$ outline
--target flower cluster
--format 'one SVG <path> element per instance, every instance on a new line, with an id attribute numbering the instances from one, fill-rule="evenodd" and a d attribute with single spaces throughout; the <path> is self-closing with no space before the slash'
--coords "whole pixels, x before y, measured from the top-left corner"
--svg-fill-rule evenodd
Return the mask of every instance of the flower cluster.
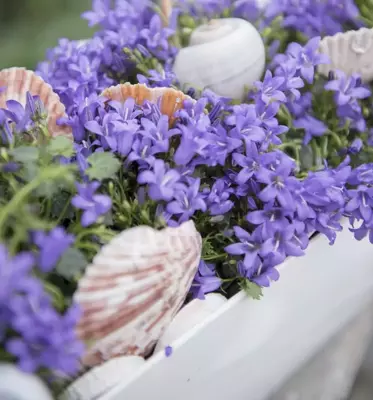
<path id="1" fill-rule="evenodd" d="M 371 89 L 358 78 L 335 70 L 327 79 L 317 74 L 317 67 L 329 60 L 318 52 L 321 35 L 333 33 L 355 24 L 358 10 L 352 0 L 314 2 L 274 1 L 263 11 L 255 0 L 202 0 L 198 2 L 178 1 L 166 28 L 156 5 L 147 1 L 127 1 L 93 0 L 93 10 L 82 14 L 89 24 L 100 26 L 93 38 L 83 41 L 61 40 L 38 67 L 38 73 L 52 85 L 66 107 L 67 116 L 57 123 L 71 126 L 74 142 L 62 137 L 49 139 L 45 112 L 39 98 L 27 95 L 26 107 L 10 99 L 0 113 L 0 186 L 3 196 L 0 200 L 0 338 L 5 351 L 27 371 L 48 370 L 59 376 L 75 374 L 83 348 L 73 332 L 80 314 L 73 302 L 73 295 L 82 272 L 103 245 L 122 230 L 143 224 L 155 227 L 175 226 L 192 219 L 203 239 L 202 257 L 191 290 L 191 297 L 203 298 L 206 293 L 217 291 L 231 295 L 244 288 L 251 295 L 279 278 L 277 267 L 289 256 L 303 256 L 313 233 L 323 234 L 334 244 L 343 217 L 349 217 L 356 240 L 368 236 L 373 244 L 373 173 L 372 146 Z M 171 69 L 178 47 L 204 17 L 235 16 L 256 21 L 266 39 L 271 62 L 261 81 L 255 82 L 244 103 L 233 102 L 206 89 L 200 94 L 194 89 L 188 90 L 189 97 L 174 115 L 165 115 L 161 97 L 157 104 L 147 101 L 140 105 L 132 97 L 120 102 L 100 96 L 104 89 L 123 82 L 144 83 L 151 87 L 179 87 Z M 302 34 L 298 42 L 291 41 L 294 31 Z"/>
<path id="2" fill-rule="evenodd" d="M 338 32 L 345 31 L 344 27 L 349 24 L 355 28 L 363 25 L 358 22 L 359 12 L 358 8 L 353 0 L 328 0 L 324 1 L 302 0 L 275 0 L 270 2 L 265 12 L 266 16 L 270 20 L 281 15 L 283 16 L 282 27 L 289 29 L 293 29 L 304 34 L 310 38 L 317 36 L 332 35 Z"/>

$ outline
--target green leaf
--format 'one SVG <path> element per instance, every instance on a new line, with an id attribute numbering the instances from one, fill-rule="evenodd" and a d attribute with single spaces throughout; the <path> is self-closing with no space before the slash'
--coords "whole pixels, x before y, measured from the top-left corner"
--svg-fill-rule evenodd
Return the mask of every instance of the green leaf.
<path id="1" fill-rule="evenodd" d="M 74 153 L 74 151 L 73 142 L 69 139 L 63 136 L 57 136 L 59 137 L 52 138 L 49 143 L 47 147 L 48 152 L 53 156 L 58 156 L 71 157 Z"/>
<path id="2" fill-rule="evenodd" d="M 254 283 L 249 281 L 250 280 L 244 279 L 246 280 L 241 281 L 241 287 L 245 292 L 248 296 L 256 300 L 261 300 L 259 299 L 263 296 L 262 289 L 261 287 Z"/>
<path id="3" fill-rule="evenodd" d="M 35 147 L 27 146 L 21 146 L 16 148 L 11 151 L 11 155 L 13 156 L 14 160 L 25 164 L 26 163 L 31 163 L 37 161 L 39 156 L 39 149 Z"/>
<path id="4" fill-rule="evenodd" d="M 83 253 L 79 250 L 75 248 L 69 248 L 63 255 L 58 264 L 56 268 L 57 273 L 65 278 L 70 279 L 75 277 L 85 269 L 88 264 L 88 262 Z"/>
<path id="5" fill-rule="evenodd" d="M 37 176 L 40 172 L 40 167 L 34 162 L 26 162 L 24 166 L 20 175 L 26 182 L 29 182 L 36 178 Z"/>
<path id="6" fill-rule="evenodd" d="M 88 157 L 88 161 L 91 166 L 86 171 L 88 177 L 92 180 L 96 179 L 101 180 L 112 178 L 118 171 L 121 165 L 120 161 L 111 153 L 107 152 L 97 152 Z"/>

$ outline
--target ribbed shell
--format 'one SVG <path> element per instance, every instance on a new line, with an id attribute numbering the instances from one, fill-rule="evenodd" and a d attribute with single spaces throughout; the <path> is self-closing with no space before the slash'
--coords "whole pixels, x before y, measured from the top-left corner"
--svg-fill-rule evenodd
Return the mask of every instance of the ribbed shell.
<path id="1" fill-rule="evenodd" d="M 97 365 L 111 358 L 121 355 L 147 355 L 181 306 L 190 287 L 200 261 L 202 240 L 193 223 L 190 221 L 177 228 L 168 228 L 158 231 L 146 226 L 132 228 L 121 233 L 102 249 L 87 269 L 79 284 L 74 300 L 83 308 L 83 316 L 78 324 L 78 336 L 91 345 L 82 362 L 88 366 Z"/>
<path id="2" fill-rule="evenodd" d="M 52 87 L 48 84 L 40 77 L 33 72 L 22 68 L 12 67 L 14 68 L 4 69 L 0 71 L 0 88 L 5 87 L 7 88 L 5 90 L 0 92 L 0 108 L 6 108 L 6 101 L 10 100 L 14 100 L 25 106 L 26 102 L 26 96 L 27 92 L 34 96 L 39 96 L 48 114 L 47 120 L 49 133 L 53 136 L 57 136 L 61 135 L 65 136 L 72 137 L 72 131 L 70 126 L 57 126 L 56 121 L 60 118 L 66 116 L 65 112 L 65 108 L 57 94 L 53 91 Z"/>
<path id="3" fill-rule="evenodd" d="M 183 108 L 183 104 L 185 100 L 190 100 L 194 102 L 194 100 L 180 91 L 170 88 L 149 88 L 143 84 L 136 84 L 134 85 L 127 83 L 106 88 L 102 94 L 102 95 L 109 99 L 123 102 L 129 98 L 134 98 L 136 104 L 141 105 L 146 101 L 154 103 L 159 103 L 161 113 L 169 116 L 171 122 L 173 122 L 175 112 Z"/>
<path id="4" fill-rule="evenodd" d="M 336 35 L 323 38 L 320 43 L 319 51 L 328 56 L 330 60 L 330 64 L 320 65 L 317 70 L 323 75 L 327 76 L 331 70 L 339 70 L 349 75 L 356 73 L 360 74 L 363 81 L 366 82 L 373 80 L 373 29 L 363 28 L 356 31 L 350 31 L 343 33 L 337 33 Z"/>
<path id="5" fill-rule="evenodd" d="M 195 29 L 191 35 L 189 46 L 181 49 L 176 56 L 173 71 L 182 85 L 188 85 L 198 89 L 204 89 L 209 88 L 221 96 L 237 99 L 243 99 L 246 93 L 245 86 L 252 86 L 254 82 L 260 79 L 265 67 L 265 50 L 263 41 L 259 33 L 254 26 L 247 21 L 237 18 L 223 18 L 214 20 Z"/>

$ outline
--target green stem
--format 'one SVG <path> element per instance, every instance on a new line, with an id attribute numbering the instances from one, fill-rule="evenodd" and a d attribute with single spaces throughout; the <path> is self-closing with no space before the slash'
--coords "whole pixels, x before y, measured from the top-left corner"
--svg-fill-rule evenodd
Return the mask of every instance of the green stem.
<path id="1" fill-rule="evenodd" d="M 81 250 L 85 250 L 92 251 L 96 253 L 99 251 L 100 247 L 101 246 L 91 243 L 79 243 L 76 247 L 80 249 Z"/>
<path id="2" fill-rule="evenodd" d="M 84 237 L 90 235 L 96 235 L 101 237 L 102 238 L 110 239 L 114 237 L 115 233 L 109 230 L 107 230 L 103 227 L 102 226 L 98 227 L 84 230 L 79 233 L 76 237 L 76 242 L 74 243 L 79 244 Z"/>
<path id="3" fill-rule="evenodd" d="M 328 130 L 327 133 L 328 135 L 332 137 L 332 138 L 335 142 L 339 148 L 343 147 L 343 144 L 340 138 L 335 132 Z"/>
<path id="4" fill-rule="evenodd" d="M 206 261 L 212 261 L 221 259 L 226 257 L 228 255 L 225 253 L 221 254 L 220 254 L 208 257 L 203 257 L 203 260 Z"/>
<path id="5" fill-rule="evenodd" d="M 11 200 L 0 211 L 0 237 L 2 237 L 2 234 L 5 228 L 5 222 L 9 216 L 17 213 L 25 199 L 40 185 L 50 180 L 65 176 L 68 168 L 67 166 L 61 166 L 57 166 L 52 169 L 48 169 L 44 170 L 39 174 L 37 178 L 30 182 L 19 190 Z"/>
<path id="6" fill-rule="evenodd" d="M 68 200 L 65 204 L 59 217 L 56 222 L 56 226 L 58 226 L 61 222 L 63 219 L 70 204 L 72 199 L 73 195 L 71 195 Z"/>

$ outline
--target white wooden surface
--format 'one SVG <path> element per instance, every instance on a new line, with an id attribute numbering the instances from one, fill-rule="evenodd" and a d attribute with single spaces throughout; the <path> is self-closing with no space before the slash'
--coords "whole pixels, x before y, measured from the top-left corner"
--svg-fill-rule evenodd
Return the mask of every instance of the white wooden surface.
<path id="1" fill-rule="evenodd" d="M 125 383 L 114 388 L 101 400 L 179 400 L 204 399 L 225 400 L 230 397 L 239 400 L 264 400 L 277 389 L 351 319 L 356 316 L 371 300 L 373 291 L 373 247 L 368 241 L 356 242 L 347 228 L 340 235 L 335 245 L 331 247 L 323 237 L 317 237 L 302 258 L 289 259 L 280 267 L 281 279 L 265 292 L 262 301 L 249 300 L 240 292 L 216 313 L 182 337 L 176 342 L 172 356 L 167 358 L 160 352 L 147 361 L 146 365 Z"/>

